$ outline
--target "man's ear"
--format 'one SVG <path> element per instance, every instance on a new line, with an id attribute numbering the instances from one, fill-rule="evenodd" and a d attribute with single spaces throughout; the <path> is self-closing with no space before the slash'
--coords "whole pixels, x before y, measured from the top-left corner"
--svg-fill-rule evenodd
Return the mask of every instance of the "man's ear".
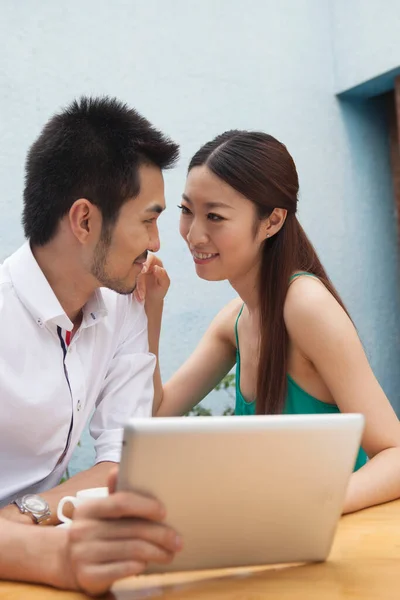
<path id="1" fill-rule="evenodd" d="M 85 244 L 94 234 L 98 237 L 98 233 L 101 229 L 101 214 L 98 208 L 85 198 L 80 198 L 74 202 L 69 211 L 68 216 L 71 230 L 80 243 Z"/>

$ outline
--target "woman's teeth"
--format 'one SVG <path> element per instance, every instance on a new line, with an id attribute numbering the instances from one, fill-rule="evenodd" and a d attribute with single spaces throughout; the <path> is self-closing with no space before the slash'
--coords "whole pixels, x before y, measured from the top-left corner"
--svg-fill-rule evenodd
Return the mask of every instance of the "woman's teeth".
<path id="1" fill-rule="evenodd" d="M 215 254 L 210 254 L 195 252 L 193 252 L 193 256 L 198 259 L 203 260 L 211 258 L 217 255 Z"/>

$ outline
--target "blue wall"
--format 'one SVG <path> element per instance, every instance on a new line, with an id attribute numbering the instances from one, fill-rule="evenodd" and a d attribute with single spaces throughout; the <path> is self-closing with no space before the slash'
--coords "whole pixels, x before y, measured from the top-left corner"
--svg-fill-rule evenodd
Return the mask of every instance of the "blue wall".
<path id="1" fill-rule="evenodd" d="M 350 210 L 344 215 L 351 246 L 347 260 L 343 267 L 346 271 L 346 281 L 344 285 L 344 296 L 359 328 L 362 339 L 375 372 L 396 409 L 400 412 L 399 368 L 400 360 L 400 313 L 399 290 L 399 247 L 388 139 L 388 126 L 386 116 L 386 102 L 383 97 L 364 100 L 340 100 L 340 108 L 346 134 L 346 144 L 349 155 L 352 184 L 352 193 L 345 198 Z"/>
<path id="2" fill-rule="evenodd" d="M 398 69 L 400 65 L 400 44 L 399 40 L 400 22 L 400 4 L 398 0 L 329 0 L 329 7 L 331 12 L 332 42 L 334 58 L 335 82 L 335 90 L 339 93 L 352 89 L 361 84 L 372 80 L 382 74 Z"/>
<path id="3" fill-rule="evenodd" d="M 345 0 L 254 0 L 250 4 L 239 0 L 187 0 L 132 2 L 119 0 L 105 4 L 96 0 L 71 0 L 66 4 L 48 0 L 20 5 L 13 0 L 1 0 L 0 107 L 0 260 L 23 240 L 20 218 L 24 162 L 27 149 L 50 114 L 79 94 L 113 94 L 133 105 L 183 145 L 180 166 L 166 177 L 167 210 L 161 219 L 162 252 L 172 283 L 165 310 L 161 357 L 165 378 L 175 370 L 195 346 L 213 315 L 234 295 L 226 284 L 209 284 L 196 278 L 191 258 L 178 234 L 178 204 L 183 187 L 188 159 L 200 144 L 229 127 L 263 129 L 285 142 L 297 162 L 301 188 L 299 217 L 353 315 L 377 376 L 394 405 L 400 410 L 400 314 L 398 300 L 398 252 L 385 122 L 379 100 L 356 103 L 338 99 L 336 95 L 400 66 L 399 1 L 388 0 L 391 9 L 378 14 L 377 1 Z M 218 411 L 226 405 L 228 397 L 214 393 L 206 402 Z"/>

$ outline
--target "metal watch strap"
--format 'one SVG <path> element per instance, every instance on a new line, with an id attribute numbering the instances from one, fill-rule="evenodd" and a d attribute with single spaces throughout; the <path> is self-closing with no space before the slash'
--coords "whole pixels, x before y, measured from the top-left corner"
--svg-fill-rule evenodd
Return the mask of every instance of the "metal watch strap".
<path id="1" fill-rule="evenodd" d="M 26 496 L 33 496 L 31 495 L 27 495 L 15 499 L 12 503 L 16 505 L 20 512 L 23 514 L 29 515 L 34 523 L 38 524 L 49 519 L 51 515 L 47 502 L 45 500 L 38 496 L 44 503 L 44 512 L 35 512 L 34 510 L 30 509 L 25 505 L 24 500 Z"/>

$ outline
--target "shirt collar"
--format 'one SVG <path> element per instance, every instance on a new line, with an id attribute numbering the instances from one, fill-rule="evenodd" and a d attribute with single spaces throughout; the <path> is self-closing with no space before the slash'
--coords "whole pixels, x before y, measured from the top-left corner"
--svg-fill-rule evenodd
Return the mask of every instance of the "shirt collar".
<path id="1" fill-rule="evenodd" d="M 89 299 L 83 309 L 83 316 L 82 327 L 89 327 L 95 324 L 101 320 L 106 316 L 108 312 L 100 289 L 97 289 Z"/>
<path id="2" fill-rule="evenodd" d="M 24 245 L 11 256 L 8 260 L 12 282 L 18 297 L 35 320 L 38 326 L 44 327 L 46 323 L 50 322 L 70 332 L 73 328 L 73 324 L 65 312 L 33 255 L 29 242 L 28 240 Z M 83 309 L 84 320 L 82 326 L 87 327 L 96 323 L 108 313 L 100 290 L 95 291 Z"/>

